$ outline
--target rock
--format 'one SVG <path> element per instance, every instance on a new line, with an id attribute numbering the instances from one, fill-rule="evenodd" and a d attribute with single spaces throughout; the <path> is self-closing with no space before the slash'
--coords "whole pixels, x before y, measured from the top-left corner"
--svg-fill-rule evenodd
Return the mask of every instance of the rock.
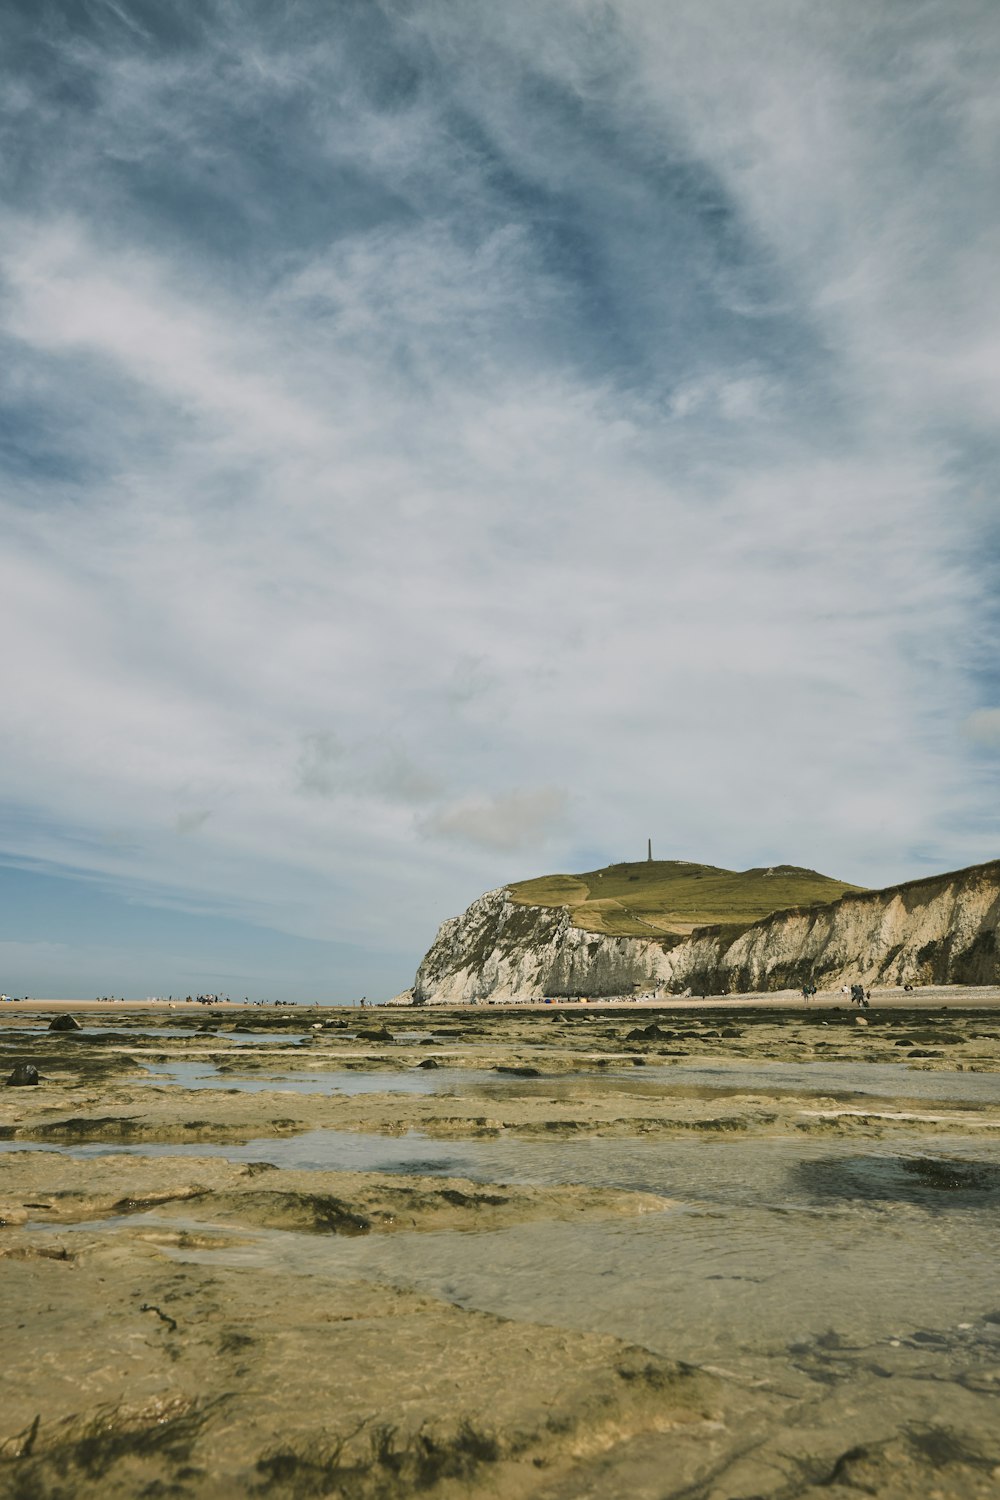
<path id="1" fill-rule="evenodd" d="M 669 1039 L 673 1033 L 662 1031 L 656 1023 L 652 1023 L 644 1028 L 635 1028 L 626 1033 L 625 1040 L 630 1041 Z"/>
<path id="2" fill-rule="evenodd" d="M 371 1041 L 394 1041 L 393 1034 L 384 1026 L 377 1028 L 358 1030 L 356 1034 L 359 1039 Z"/>
<path id="3" fill-rule="evenodd" d="M 61 1032 L 66 1033 L 79 1031 L 83 1029 L 75 1017 L 68 1013 L 63 1013 L 54 1017 L 47 1028 L 51 1032 Z"/>
<path id="4" fill-rule="evenodd" d="M 31 1086 L 39 1084 L 40 1076 L 36 1067 L 29 1063 L 21 1063 L 16 1065 L 6 1081 L 8 1086 Z"/>
<path id="5" fill-rule="evenodd" d="M 421 1069 L 436 1069 L 440 1067 L 440 1064 L 433 1058 L 429 1057 L 421 1061 L 417 1066 Z"/>
<path id="6" fill-rule="evenodd" d="M 867 1018 L 860 1016 L 854 1016 L 854 1023 L 856 1026 L 867 1027 L 869 1024 Z"/>

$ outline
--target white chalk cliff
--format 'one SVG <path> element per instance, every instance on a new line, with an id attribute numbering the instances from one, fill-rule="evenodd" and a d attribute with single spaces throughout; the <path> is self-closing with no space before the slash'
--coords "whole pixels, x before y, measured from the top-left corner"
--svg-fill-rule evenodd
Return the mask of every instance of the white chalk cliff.
<path id="1" fill-rule="evenodd" d="M 510 900 L 504 887 L 487 893 L 442 926 L 418 970 L 413 987 L 414 1002 L 584 996 L 592 998 L 654 991 L 660 994 L 772 990 L 813 982 L 828 987 L 848 982 L 993 984 L 1000 981 L 997 934 L 1000 917 L 1000 861 L 880 890 L 850 893 L 826 905 L 775 913 L 741 930 L 703 926 L 681 941 L 605 936 L 572 926 L 568 909 L 525 905 Z"/>

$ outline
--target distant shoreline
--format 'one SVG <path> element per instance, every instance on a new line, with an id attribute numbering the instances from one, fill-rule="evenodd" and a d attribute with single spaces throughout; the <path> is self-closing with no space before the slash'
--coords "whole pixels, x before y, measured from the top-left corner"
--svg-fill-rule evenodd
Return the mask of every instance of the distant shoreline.
<path id="1" fill-rule="evenodd" d="M 348 1002 L 314 1001 L 249 1004 L 232 1000 L 206 1003 L 185 1000 L 145 999 L 106 1000 L 54 998 L 17 999 L 0 1005 L 0 1016 L 29 1012 L 43 1013 L 64 1011 L 108 1015 L 129 1011 L 152 1012 L 174 1011 L 180 1014 L 233 1014 L 251 1012 L 348 1010 L 360 1015 L 376 1010 L 406 1017 L 443 1011 L 489 1011 L 569 1009 L 584 1011 L 743 1010 L 796 1009 L 806 1013 L 835 1008 L 850 1008 L 850 1001 L 839 989 L 822 992 L 806 1001 L 798 990 L 717 995 L 700 998 L 670 995 L 659 999 L 616 997 L 583 1000 L 554 997 L 551 1001 L 481 1001 L 474 1005 L 463 1001 L 436 1001 L 417 1006 L 372 1001 L 363 1008 Z M 962 1007 L 1000 1011 L 1000 986 L 920 986 L 906 992 L 900 987 L 871 987 L 871 1009 Z"/>

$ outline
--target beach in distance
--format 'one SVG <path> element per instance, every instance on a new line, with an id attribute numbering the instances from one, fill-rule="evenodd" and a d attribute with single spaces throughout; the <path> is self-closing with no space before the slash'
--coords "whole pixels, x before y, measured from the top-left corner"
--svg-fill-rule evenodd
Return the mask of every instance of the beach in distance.
<path id="1" fill-rule="evenodd" d="M 553 1007 L 586 1007 L 592 1010 L 642 1009 L 689 1010 L 728 1008 L 745 1009 L 818 1009 L 843 1005 L 850 1000 L 840 986 L 806 998 L 796 989 L 699 996 L 624 996 L 582 999 L 555 995 L 546 1001 L 509 999 L 471 1002 L 439 1000 L 420 1005 L 395 1005 L 391 1000 L 366 1002 L 362 1008 L 356 1000 L 313 1000 L 265 1002 L 249 1007 L 254 1010 L 281 1010 L 342 1009 L 362 1011 L 387 1009 L 396 1014 L 424 1014 L 439 1010 L 521 1009 L 546 1010 Z M 78 1011 L 100 1014 L 120 1012 L 123 1008 L 154 1012 L 164 1010 L 201 1011 L 217 1009 L 224 1013 L 247 1009 L 243 1002 L 234 1000 L 207 1002 L 159 997 L 110 999 L 25 997 L 4 1002 L 21 1010 Z M 1000 1009 L 1000 985 L 919 985 L 907 990 L 902 986 L 873 986 L 868 989 L 872 1006 L 936 1007 L 949 1004 Z"/>

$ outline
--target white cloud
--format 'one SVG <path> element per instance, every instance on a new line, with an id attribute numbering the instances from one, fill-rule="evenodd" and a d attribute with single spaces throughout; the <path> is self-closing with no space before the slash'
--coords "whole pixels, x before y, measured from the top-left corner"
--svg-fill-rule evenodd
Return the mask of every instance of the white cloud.
<path id="1" fill-rule="evenodd" d="M 464 799 L 439 810 L 423 821 L 422 830 L 428 835 L 465 842 L 488 850 L 507 851 L 540 848 L 566 819 L 567 797 L 565 791 L 554 786 L 531 790 L 516 790 L 487 799 Z"/>
<path id="2" fill-rule="evenodd" d="M 198 809 L 178 813 L 175 819 L 175 829 L 179 835 L 189 835 L 197 832 L 202 829 L 212 814 L 210 809 Z"/>
<path id="3" fill-rule="evenodd" d="M 622 0 L 600 14 L 588 7 L 413 7 L 412 27 L 432 54 L 467 57 L 395 111 L 372 105 L 337 46 L 228 35 L 229 75 L 211 62 L 88 55 L 98 106 L 47 162 L 39 195 L 7 216 L 0 237 L 0 330 L 20 369 L 11 394 L 45 406 L 44 456 L 66 445 L 65 474 L 55 481 L 28 466 L 4 485 L 4 787 L 16 809 L 6 853 L 318 937 L 420 946 L 437 920 L 487 886 L 596 848 L 616 856 L 653 838 L 663 852 L 749 866 L 786 858 L 869 883 L 912 874 L 913 848 L 955 865 L 996 852 L 992 790 L 969 779 L 953 725 L 992 746 L 994 708 L 975 710 L 987 577 L 974 567 L 955 494 L 954 459 L 961 432 L 988 433 L 1000 376 L 1000 301 L 992 272 L 999 221 L 986 183 L 999 121 L 991 102 L 991 31 L 974 5 L 912 19 L 895 7 L 769 5 L 701 4 Z M 226 130 L 242 90 L 265 123 L 276 101 L 309 101 L 294 160 L 318 214 L 289 245 Z M 229 195 L 248 259 L 215 257 L 116 197 L 103 163 L 117 164 Z M 324 214 L 360 182 L 391 206 L 327 228 Z M 569 124 L 542 104 L 565 96 Z"/>
<path id="4" fill-rule="evenodd" d="M 991 749 L 1000 749 L 1000 708 L 993 707 L 977 710 L 967 717 L 962 726 L 963 731 L 967 738 L 976 744 Z"/>
<path id="5" fill-rule="evenodd" d="M 341 783 L 341 766 L 344 754 L 343 747 L 334 735 L 328 732 L 312 732 L 303 736 L 297 771 L 299 789 L 308 795 L 333 796 L 339 788 Z"/>

